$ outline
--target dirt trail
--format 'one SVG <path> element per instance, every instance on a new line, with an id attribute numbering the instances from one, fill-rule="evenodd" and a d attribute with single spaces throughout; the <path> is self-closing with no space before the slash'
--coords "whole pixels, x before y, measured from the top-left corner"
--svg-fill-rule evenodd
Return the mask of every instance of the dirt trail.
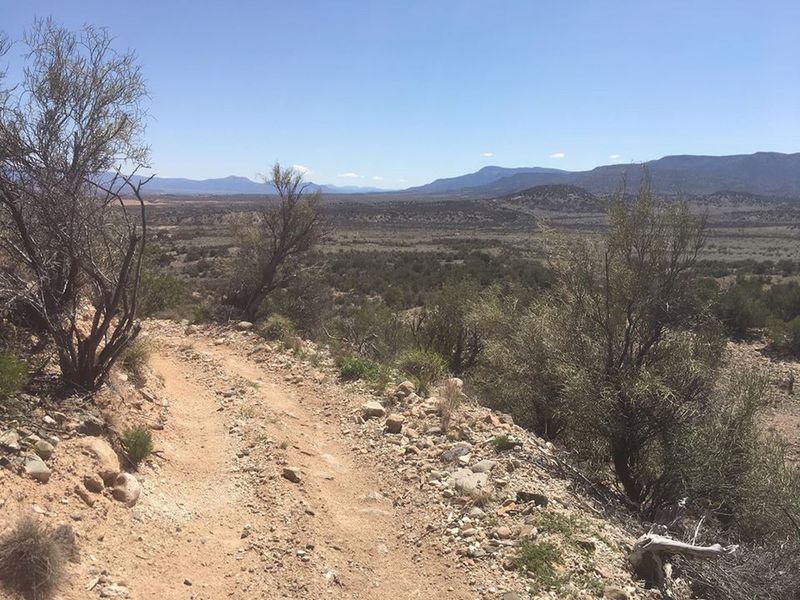
<path id="1" fill-rule="evenodd" d="M 145 547 L 144 565 L 133 567 L 126 582 L 134 598 L 376 598 L 476 598 L 475 593 L 451 565 L 452 559 L 428 548 L 409 544 L 406 540 L 419 538 L 425 531 L 414 531 L 376 491 L 380 486 L 367 469 L 359 468 L 351 445 L 323 392 L 287 383 L 229 345 L 215 345 L 207 337 L 193 336 L 192 341 L 201 361 L 180 359 L 172 349 L 166 347 L 152 362 L 164 384 L 163 397 L 170 402 L 171 419 L 162 438 L 166 461 L 145 497 L 143 509 L 153 520 L 140 539 Z M 257 456 L 263 439 L 281 440 L 267 463 L 248 469 L 261 474 L 254 478 L 238 465 L 237 458 Z M 226 390 L 241 380 L 248 382 L 248 401 L 234 406 L 225 404 Z M 282 463 L 302 468 L 304 475 L 299 485 L 280 477 Z"/>

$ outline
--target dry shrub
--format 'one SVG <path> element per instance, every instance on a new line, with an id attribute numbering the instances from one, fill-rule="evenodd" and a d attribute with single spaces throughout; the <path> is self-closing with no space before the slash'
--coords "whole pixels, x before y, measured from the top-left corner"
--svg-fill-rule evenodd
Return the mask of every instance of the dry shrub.
<path id="1" fill-rule="evenodd" d="M 462 388 L 462 382 L 454 377 L 446 381 L 441 391 L 441 397 L 439 405 L 442 431 L 446 433 L 448 431 L 454 415 L 460 406 L 463 397 Z"/>
<path id="2" fill-rule="evenodd" d="M 770 547 L 752 546 L 740 547 L 736 553 L 712 561 L 675 556 L 674 563 L 680 574 L 688 577 L 691 582 L 692 591 L 696 596 L 710 600 L 796 600 L 800 597 L 800 568 L 797 563 L 796 556 L 797 547 L 787 545 Z"/>
<path id="3" fill-rule="evenodd" d="M 144 378 L 145 370 L 150 360 L 152 352 L 152 346 L 149 339 L 143 336 L 137 336 L 125 350 L 122 356 L 122 366 L 136 378 L 140 379 Z"/>
<path id="4" fill-rule="evenodd" d="M 70 536 L 73 546 L 68 548 L 65 544 L 67 539 L 66 532 L 60 528 L 54 531 L 28 517 L 23 517 L 17 524 L 14 530 L 0 539 L 0 579 L 5 587 L 19 594 L 29 600 L 42 600 L 52 597 L 64 575 L 64 562 L 74 550 L 74 536 Z"/>

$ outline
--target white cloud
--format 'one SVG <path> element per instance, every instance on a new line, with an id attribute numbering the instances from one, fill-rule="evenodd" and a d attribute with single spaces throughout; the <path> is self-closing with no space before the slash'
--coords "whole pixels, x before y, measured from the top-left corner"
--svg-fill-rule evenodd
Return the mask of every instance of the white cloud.
<path id="1" fill-rule="evenodd" d="M 377 175 L 372 177 L 372 180 L 377 181 L 382 181 L 385 179 L 381 176 L 377 176 Z"/>
<path id="2" fill-rule="evenodd" d="M 401 183 L 405 183 L 409 181 L 408 180 L 403 178 L 399 178 L 401 179 L 396 180 Z"/>
<path id="3" fill-rule="evenodd" d="M 567 155 L 563 152 L 556 152 L 549 155 L 549 158 L 554 159 L 561 159 L 565 157 Z"/>
<path id="4" fill-rule="evenodd" d="M 621 156 L 618 154 L 611 154 L 610 156 L 609 154 L 609 159 L 613 161 L 617 161 L 620 160 Z"/>
<path id="5" fill-rule="evenodd" d="M 303 165 L 299 164 L 294 164 L 291 168 L 303 174 L 307 174 L 311 172 L 311 169 Z"/>
<path id="6" fill-rule="evenodd" d="M 357 174 L 358 173 L 350 172 L 344 172 L 346 173 L 341 173 L 336 175 L 337 177 L 342 178 L 361 178 L 363 177 Z"/>
<path id="7" fill-rule="evenodd" d="M 485 152 L 481 154 L 481 156 L 489 158 L 494 156 L 494 153 L 492 152 Z"/>

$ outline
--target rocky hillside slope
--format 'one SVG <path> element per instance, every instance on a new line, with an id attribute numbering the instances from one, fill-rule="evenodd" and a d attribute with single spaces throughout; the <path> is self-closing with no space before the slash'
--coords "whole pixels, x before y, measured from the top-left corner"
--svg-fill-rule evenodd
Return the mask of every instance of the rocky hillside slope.
<path id="1" fill-rule="evenodd" d="M 382 598 L 655 598 L 630 576 L 626 556 L 640 530 L 627 530 L 611 502 L 592 497 L 552 447 L 514 425 L 509 417 L 477 406 L 465 397 L 448 424 L 442 422 L 439 398 L 420 398 L 408 383 L 375 394 L 360 384 L 340 384 L 326 351 L 307 344 L 292 352 L 264 342 L 249 330 L 206 328 L 163 322 L 149 322 L 147 329 L 157 348 L 146 383 L 137 385 L 119 372 L 95 405 L 75 398 L 56 404 L 44 398 L 30 402 L 38 408 L 4 425 L 0 450 L 1 528 L 8 530 L 20 515 L 31 515 L 53 526 L 68 524 L 74 532 L 77 548 L 58 598 Z M 128 424 L 145 423 L 154 429 L 156 452 L 135 472 L 124 471 L 108 440 Z"/>

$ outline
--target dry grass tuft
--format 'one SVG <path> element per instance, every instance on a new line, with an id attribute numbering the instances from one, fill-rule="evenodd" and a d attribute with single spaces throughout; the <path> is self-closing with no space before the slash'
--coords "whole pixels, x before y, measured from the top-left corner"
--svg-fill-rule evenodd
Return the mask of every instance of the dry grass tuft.
<path id="1" fill-rule="evenodd" d="M 446 433 L 449 429 L 454 416 L 461 404 L 463 396 L 461 381 L 455 378 L 452 378 L 447 380 L 442 388 L 439 408 L 441 421 L 441 430 Z"/>
<path id="2" fill-rule="evenodd" d="M 0 540 L 0 579 L 5 587 L 19 594 L 28 600 L 45 600 L 51 597 L 57 588 L 65 573 L 64 564 L 72 552 L 76 552 L 73 535 L 67 535 L 66 529 L 51 530 L 29 517 L 23 517 L 12 531 Z"/>

